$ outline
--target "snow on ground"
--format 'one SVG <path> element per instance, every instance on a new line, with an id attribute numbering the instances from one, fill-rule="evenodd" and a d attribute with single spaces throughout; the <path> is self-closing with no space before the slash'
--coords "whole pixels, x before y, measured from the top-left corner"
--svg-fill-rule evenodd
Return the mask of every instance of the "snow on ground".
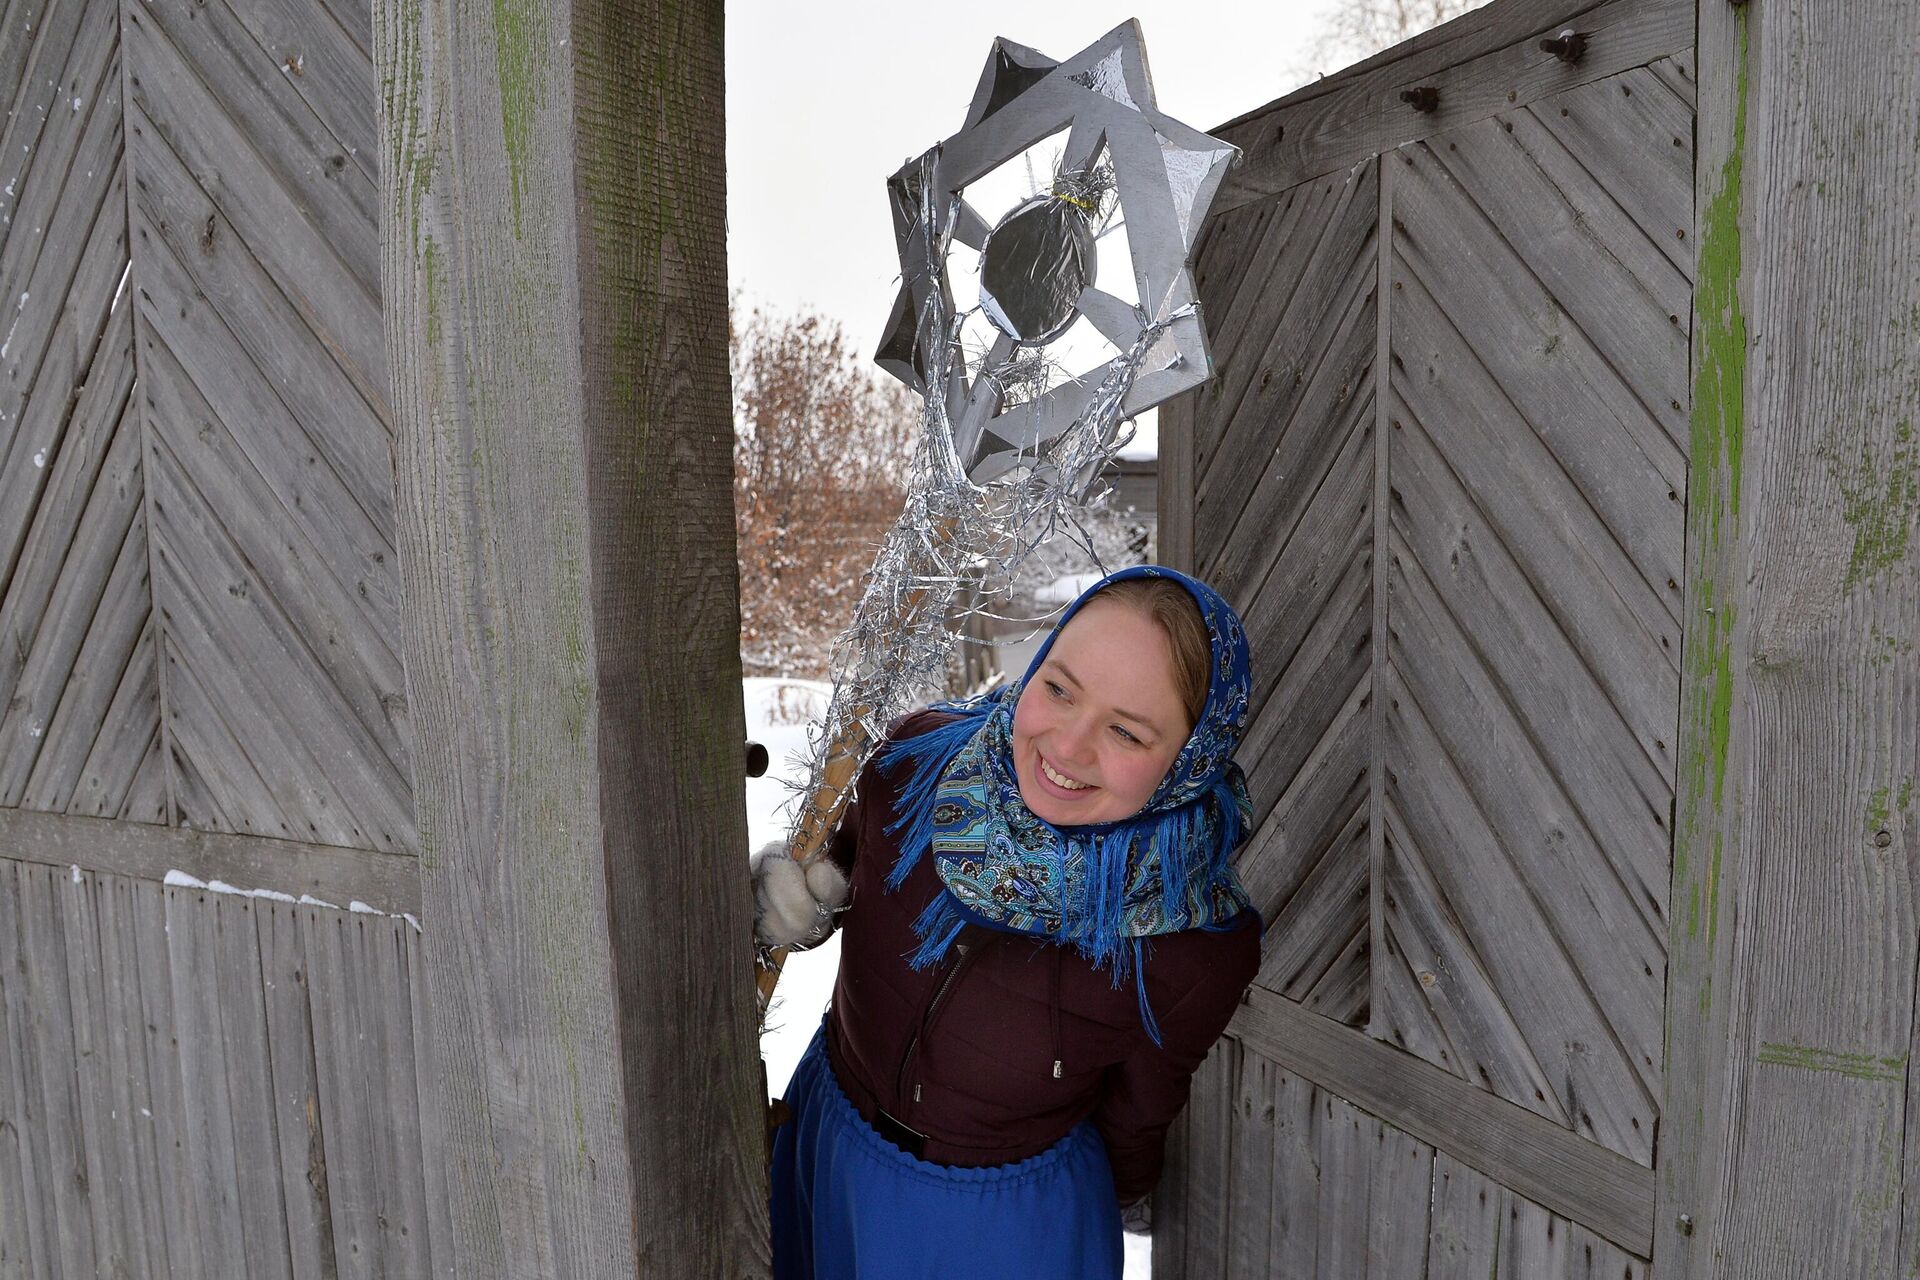
<path id="1" fill-rule="evenodd" d="M 783 807 L 791 793 L 785 780 L 799 781 L 806 773 L 809 723 L 824 715 L 831 689 L 827 682 L 777 677 L 748 677 L 743 682 L 748 738 L 765 746 L 771 759 L 766 775 L 745 782 L 750 850 L 787 835 L 792 813 Z M 841 942 L 837 933 L 818 948 L 788 955 L 769 1010 L 761 1045 L 770 1098 L 783 1096 L 793 1071 L 821 1021 L 837 974 Z M 1126 1235 L 1126 1280 L 1147 1280 L 1150 1275 L 1150 1237 Z"/>
<path id="2" fill-rule="evenodd" d="M 750 851 L 787 835 L 791 819 L 789 783 L 805 779 L 809 729 L 825 712 L 831 688 L 828 682 L 777 677 L 748 677 L 743 682 L 748 738 L 767 747 L 770 763 L 766 775 L 745 781 Z M 837 933 L 817 948 L 788 955 L 774 994 L 761 1044 L 770 1098 L 783 1096 L 793 1071 L 823 1017 L 837 971 L 840 947 Z"/>

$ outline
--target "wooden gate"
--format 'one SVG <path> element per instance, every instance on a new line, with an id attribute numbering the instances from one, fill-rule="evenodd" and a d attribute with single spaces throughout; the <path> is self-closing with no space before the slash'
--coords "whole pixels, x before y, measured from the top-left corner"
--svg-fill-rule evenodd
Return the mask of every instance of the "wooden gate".
<path id="1" fill-rule="evenodd" d="M 1300 1277 L 1643 1276 L 1651 1253 L 1679 685 L 1693 260 L 1693 6 L 1668 0 L 1498 2 L 1231 124 L 1223 133 L 1246 151 L 1196 261 L 1221 377 L 1174 412 L 1164 433 L 1163 544 L 1243 608 L 1256 654 L 1258 709 L 1242 753 L 1260 820 L 1240 869 L 1269 923 L 1264 967 L 1247 1005 L 1202 1071 L 1174 1143 L 1154 1256 L 1161 1274 Z M 1540 47 L 1570 25 L 1585 39 L 1572 61 Z"/>
<path id="2" fill-rule="evenodd" d="M 0 1276 L 429 1274 L 444 1242 L 444 1185 L 421 1103 L 425 1016 L 413 913 L 419 900 L 394 528 L 391 438 L 380 302 L 371 10 L 367 3 L 19 0 L 5 6 L 0 85 L 9 107 L 0 151 L 0 835 Z"/>

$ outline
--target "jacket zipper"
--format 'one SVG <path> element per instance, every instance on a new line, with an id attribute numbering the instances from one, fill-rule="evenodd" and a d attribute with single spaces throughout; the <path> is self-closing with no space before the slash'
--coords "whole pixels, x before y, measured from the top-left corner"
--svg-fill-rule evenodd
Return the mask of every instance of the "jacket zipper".
<path id="1" fill-rule="evenodd" d="M 969 944 L 956 942 L 955 947 L 960 956 L 937 989 L 924 1012 L 919 1026 L 904 1052 L 896 1077 L 896 1095 L 903 1120 L 911 1111 L 911 1106 L 905 1096 L 905 1081 L 922 1036 L 931 1028 L 933 1017 L 973 955 L 973 949 Z M 921 1085 L 915 1082 L 911 1102 L 917 1103 L 921 1096 Z"/>

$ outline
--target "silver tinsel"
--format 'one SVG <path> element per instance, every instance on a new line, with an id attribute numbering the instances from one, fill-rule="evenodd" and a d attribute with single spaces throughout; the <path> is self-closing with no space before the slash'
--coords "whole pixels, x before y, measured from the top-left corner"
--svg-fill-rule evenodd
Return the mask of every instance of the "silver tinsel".
<path id="1" fill-rule="evenodd" d="M 1132 308 L 1088 287 L 1080 305 L 1098 304 L 1118 355 L 1065 389 L 1042 344 L 1022 344 L 1003 334 L 970 372 L 960 341 L 963 320 L 946 283 L 946 257 L 959 228 L 982 225 L 959 192 L 972 170 L 942 149 L 959 146 L 967 130 L 911 162 L 891 183 L 903 260 L 902 298 L 914 300 L 913 333 L 911 362 L 891 336 L 882 361 L 922 391 L 922 430 L 905 507 L 865 575 L 853 621 L 835 644 L 830 660 L 831 700 L 824 721 L 811 736 L 808 776 L 798 787 L 789 851 L 806 863 L 821 855 L 864 761 L 883 742 L 890 726 L 941 690 L 961 623 L 972 613 L 1002 616 L 1022 564 L 1049 540 L 1064 535 L 1093 550 L 1080 524 L 1108 463 L 1131 436 L 1131 413 L 1204 379 L 1210 371 L 1185 260 L 1218 177 L 1180 194 L 1115 171 L 1135 135 L 1146 137 L 1164 157 L 1177 145 L 1218 169 L 1231 150 L 1153 110 L 1136 26 L 1127 23 L 1063 66 L 1006 41 L 998 44 L 970 117 L 970 128 L 993 111 L 1004 124 L 1027 100 L 1041 124 L 1064 110 L 1098 122 L 1114 154 L 1068 156 L 1041 196 L 1069 204 L 1095 234 L 1119 201 L 1182 200 L 1176 220 L 1160 219 L 1162 259 L 1135 271 L 1154 296 Z M 994 406 L 1025 406 L 1025 434 L 984 438 L 977 425 L 956 438 L 956 411 L 992 425 Z M 1058 72 L 999 105 L 995 67 Z M 1042 416 L 1046 400 L 1075 407 L 1064 430 Z M 777 973 L 778 956 L 762 953 L 762 963 Z M 1143 233 L 1133 233 L 1133 253 L 1141 254 Z M 1115 75 L 1134 87 L 1117 94 Z"/>

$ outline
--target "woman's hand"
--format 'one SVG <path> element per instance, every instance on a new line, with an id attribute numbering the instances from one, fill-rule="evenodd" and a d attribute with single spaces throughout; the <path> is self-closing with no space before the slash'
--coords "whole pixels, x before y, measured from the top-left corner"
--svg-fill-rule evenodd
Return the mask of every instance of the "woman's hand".
<path id="1" fill-rule="evenodd" d="M 805 868 L 789 856 L 787 842 L 778 839 L 762 847 L 749 859 L 755 888 L 755 939 L 761 946 L 806 949 L 819 944 L 834 932 L 836 913 L 846 907 L 851 892 L 847 880 L 830 858 L 822 856 Z"/>

